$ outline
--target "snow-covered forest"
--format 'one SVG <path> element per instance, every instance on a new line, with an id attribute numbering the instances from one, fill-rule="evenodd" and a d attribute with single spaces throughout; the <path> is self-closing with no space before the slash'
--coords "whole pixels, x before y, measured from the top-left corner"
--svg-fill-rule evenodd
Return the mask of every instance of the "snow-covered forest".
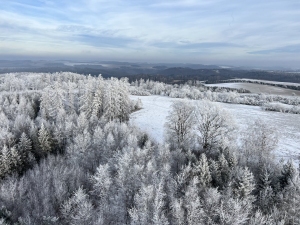
<path id="1" fill-rule="evenodd" d="M 34 225 L 47 224 L 106 224 L 143 224 L 232 225 L 246 224 L 253 225 L 277 225 L 300 224 L 300 187 L 299 172 L 293 161 L 278 162 L 273 153 L 278 141 L 278 133 L 263 121 L 254 121 L 242 137 L 237 139 L 235 119 L 226 111 L 212 101 L 265 106 L 265 104 L 280 104 L 292 108 L 287 112 L 298 113 L 300 97 L 288 97 L 244 94 L 244 90 L 212 89 L 204 86 L 197 82 L 179 86 L 150 81 L 137 81 L 131 84 L 125 79 L 94 77 L 65 72 L 52 74 L 17 73 L 0 75 L 0 224 Z M 164 125 L 165 142 L 159 143 L 130 123 L 130 114 L 144 106 L 140 100 L 130 100 L 130 94 L 141 95 L 161 95 L 179 98 L 195 98 L 196 104 L 192 105 L 184 100 L 174 102 Z"/>

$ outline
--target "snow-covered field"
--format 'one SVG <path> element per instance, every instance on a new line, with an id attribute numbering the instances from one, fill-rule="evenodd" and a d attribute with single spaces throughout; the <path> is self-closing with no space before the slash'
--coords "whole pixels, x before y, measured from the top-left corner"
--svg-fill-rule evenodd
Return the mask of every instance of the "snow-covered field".
<path id="1" fill-rule="evenodd" d="M 295 96 L 293 95 L 300 96 L 300 91 L 283 88 L 268 85 L 264 85 L 252 83 L 218 83 L 216 84 L 206 84 L 206 86 L 222 87 L 235 88 L 240 89 L 238 88 L 243 88 L 248 90 L 253 93 L 260 93 L 276 95 L 291 96 Z"/>
<path id="2" fill-rule="evenodd" d="M 231 113 L 239 128 L 242 129 L 257 119 L 260 119 L 275 128 L 279 134 L 279 142 L 276 151 L 276 155 L 279 157 L 298 159 L 300 155 L 300 116 L 295 114 L 290 114 L 277 112 L 263 111 L 259 106 L 252 106 L 221 103 L 216 103 Z M 143 109 L 135 112 L 131 115 L 131 122 L 141 129 L 141 130 L 146 132 L 154 139 L 161 144 L 164 139 L 164 125 L 172 103 L 174 101 L 178 101 L 178 99 L 160 96 L 131 96 L 131 99 L 137 100 L 139 97 L 142 101 L 143 105 Z M 194 100 L 189 100 L 192 105 Z"/>

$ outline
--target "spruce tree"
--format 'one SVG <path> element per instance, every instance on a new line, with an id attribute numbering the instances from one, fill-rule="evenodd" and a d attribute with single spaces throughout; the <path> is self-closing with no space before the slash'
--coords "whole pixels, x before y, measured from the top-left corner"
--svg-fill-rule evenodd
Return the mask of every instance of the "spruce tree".
<path id="1" fill-rule="evenodd" d="M 25 165 L 31 164 L 33 162 L 30 162 L 29 157 L 30 153 L 31 155 L 32 146 L 32 142 L 27 136 L 24 132 L 23 132 L 20 138 L 18 146 L 19 152 L 20 152 L 21 160 L 24 164 Z"/>
<path id="2" fill-rule="evenodd" d="M 38 132 L 38 137 L 39 145 L 42 151 L 42 153 L 47 154 L 51 152 L 52 148 L 52 141 L 49 133 L 45 127 L 43 123 L 42 124 L 40 130 Z"/>
<path id="3" fill-rule="evenodd" d="M 84 190 L 80 187 L 69 200 L 68 200 L 62 205 L 61 212 L 65 220 L 66 221 L 71 224 L 75 225 L 90 224 L 92 219 L 93 213 L 93 206 L 87 195 Z"/>
<path id="4" fill-rule="evenodd" d="M 5 144 L 1 151 L 0 160 L 0 177 L 2 178 L 8 174 L 11 173 L 12 163 L 11 151 L 10 150 Z"/>
<path id="5" fill-rule="evenodd" d="M 205 188 L 208 186 L 210 186 L 212 180 L 210 172 L 209 167 L 208 161 L 206 156 L 203 152 L 203 155 L 202 153 L 199 160 L 196 164 L 193 170 L 193 172 L 198 178 L 199 183 L 200 187 L 201 188 Z"/>

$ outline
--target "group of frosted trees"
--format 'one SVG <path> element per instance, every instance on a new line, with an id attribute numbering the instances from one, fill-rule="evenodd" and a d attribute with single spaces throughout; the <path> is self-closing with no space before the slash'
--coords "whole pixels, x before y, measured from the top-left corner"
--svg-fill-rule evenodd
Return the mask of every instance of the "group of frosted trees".
<path id="1" fill-rule="evenodd" d="M 0 166 L 0 178 L 4 177 L 9 174 L 15 173 L 22 173 L 32 166 L 42 158 L 51 153 L 55 154 L 64 152 L 69 139 L 73 138 L 75 126 L 84 127 L 86 122 L 86 118 L 90 118 L 95 121 L 102 117 L 108 121 L 118 120 L 119 122 L 128 121 L 130 112 L 136 109 L 140 103 L 134 103 L 130 101 L 129 96 L 128 83 L 126 79 L 119 80 L 114 78 L 105 80 L 100 77 L 89 77 L 71 73 L 62 73 L 60 74 L 12 74 L 2 75 L 0 79 L 0 87 L 2 90 L 0 97 L 0 126 L 1 130 L 0 135 L 0 147 L 1 151 Z"/>
<path id="2" fill-rule="evenodd" d="M 147 135 L 128 123 L 129 113 L 141 107 L 141 101 L 130 102 L 127 79 L 111 79 L 107 80 L 70 73 L 58 73 L 56 74 L 10 74 L 0 76 L 1 101 L 0 108 L 1 147 L 0 160 L 0 224 L 34 225 L 47 224 L 70 224 L 74 225 L 105 224 L 208 224 L 237 225 L 242 224 L 269 225 L 299 224 L 300 212 L 299 175 L 292 163 L 276 164 L 270 156 L 273 148 L 272 140 L 277 137 L 265 126 L 249 126 L 249 139 L 242 140 L 243 146 L 239 150 L 233 143 L 232 124 L 225 112 L 209 102 L 200 103 L 195 107 L 183 102 L 173 105 L 166 127 L 166 132 L 171 134 L 165 144 L 156 144 Z M 251 155 L 251 149 L 260 156 Z M 14 82 L 9 81 L 11 75 Z"/>
<path id="3" fill-rule="evenodd" d="M 172 142 L 172 148 L 180 148 L 184 149 L 195 148 L 195 143 L 201 149 L 205 151 L 218 147 L 227 148 L 228 140 L 232 137 L 235 126 L 231 116 L 226 111 L 209 101 L 202 101 L 198 102 L 193 105 L 194 102 L 183 100 L 173 102 L 171 107 L 171 111 L 167 119 L 167 123 L 165 124 L 166 130 L 166 138 L 170 144 Z"/>
<path id="4" fill-rule="evenodd" d="M 183 100 L 176 100 L 172 105 L 165 127 L 166 138 L 170 145 L 173 159 L 176 163 L 171 167 L 176 173 L 178 187 L 182 197 L 176 200 L 176 210 L 182 222 L 178 224 L 298 224 L 300 216 L 295 210 L 299 209 L 299 192 L 300 184 L 298 171 L 291 162 L 283 164 L 276 161 L 272 152 L 276 147 L 278 139 L 276 131 L 270 126 L 259 120 L 255 121 L 246 128 L 237 143 L 233 132 L 236 128 L 232 119 L 228 113 L 213 103 L 208 101 L 194 102 Z M 193 205 L 183 206 L 189 203 Z"/>

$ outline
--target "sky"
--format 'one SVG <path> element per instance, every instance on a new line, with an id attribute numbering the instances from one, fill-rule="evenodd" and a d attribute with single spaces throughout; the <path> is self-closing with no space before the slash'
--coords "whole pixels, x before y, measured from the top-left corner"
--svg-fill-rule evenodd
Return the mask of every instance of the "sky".
<path id="1" fill-rule="evenodd" d="M 265 66 L 280 66 L 294 68 L 300 68 L 300 0 L 294 0 L 191 0 L 64 0 L 1 0 L 0 15 L 0 59 L 59 59 L 83 61 L 94 61 L 107 60 L 137 62 L 174 62 L 258 67 Z"/>

